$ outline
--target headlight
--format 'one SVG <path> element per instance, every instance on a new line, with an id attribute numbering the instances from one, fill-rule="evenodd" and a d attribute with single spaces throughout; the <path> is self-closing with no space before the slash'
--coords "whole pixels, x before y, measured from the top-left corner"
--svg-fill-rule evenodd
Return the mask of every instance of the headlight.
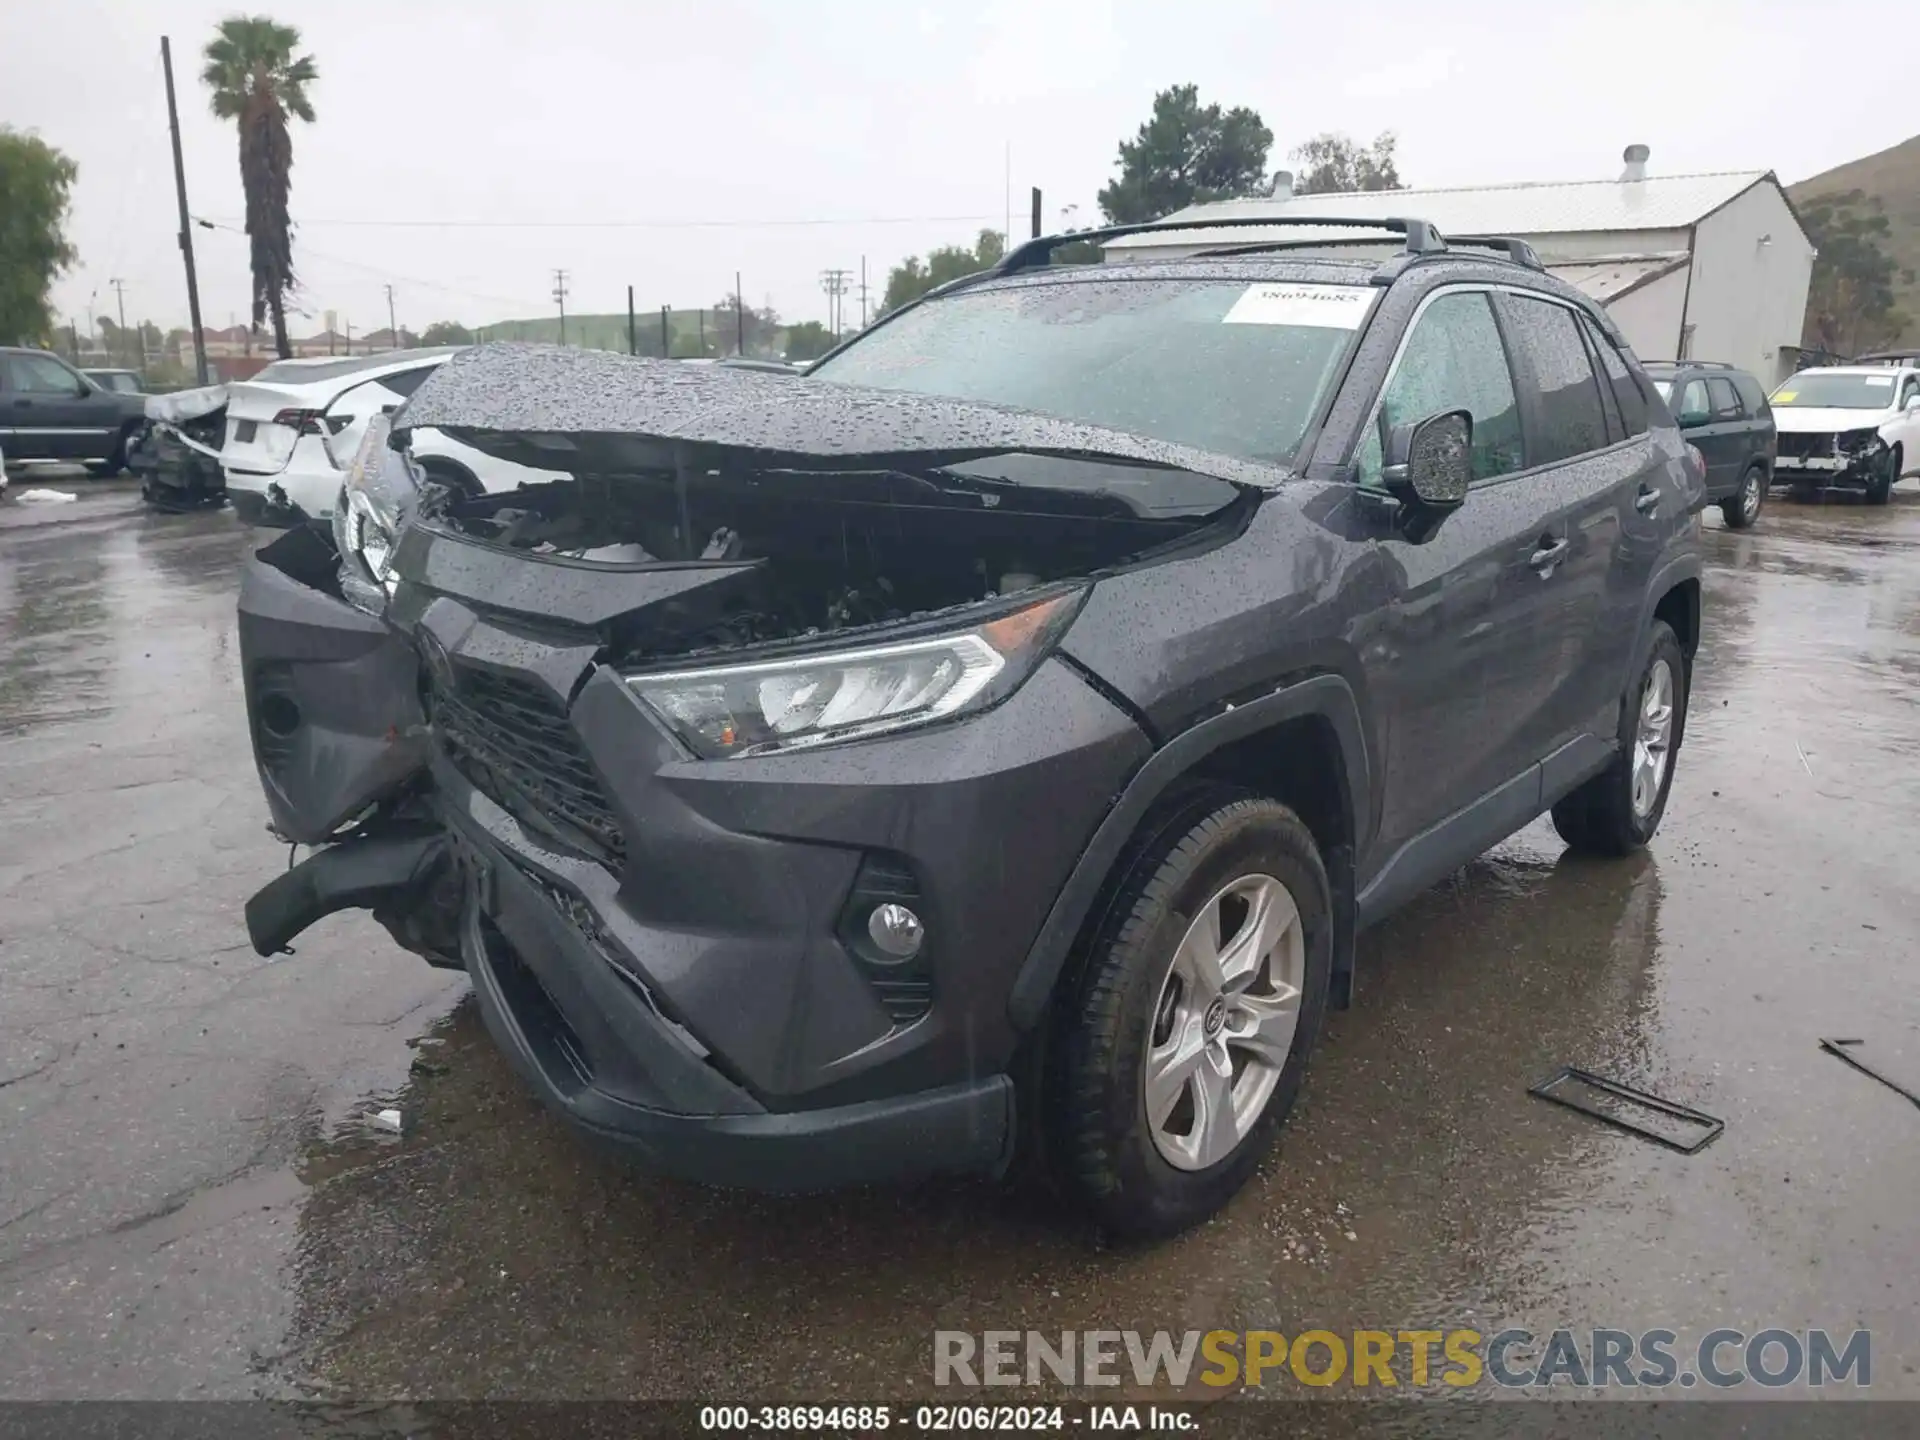
<path id="1" fill-rule="evenodd" d="M 357 606 L 378 613 L 398 584 L 389 569 L 392 552 L 401 523 L 418 490 L 403 455 L 387 447 L 392 423 L 385 415 L 372 418 L 348 469 L 333 515 L 334 541 L 341 558 L 341 577 L 344 594 Z"/>
<path id="2" fill-rule="evenodd" d="M 696 670 L 627 675 L 627 684 L 693 752 L 707 759 L 733 758 L 839 742 L 924 724 L 986 708 L 1014 691 L 1041 661 L 1078 608 L 1083 591 L 1050 598 L 960 632 L 824 654 Z"/>

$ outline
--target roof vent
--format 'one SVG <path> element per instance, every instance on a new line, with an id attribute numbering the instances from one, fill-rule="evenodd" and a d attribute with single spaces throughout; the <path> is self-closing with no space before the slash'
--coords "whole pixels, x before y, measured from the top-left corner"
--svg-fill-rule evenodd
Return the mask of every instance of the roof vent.
<path id="1" fill-rule="evenodd" d="M 1650 155 L 1649 148 L 1643 144 L 1630 144 L 1623 153 L 1623 159 L 1625 166 L 1620 178 L 1623 183 L 1639 182 L 1646 180 L 1646 163 Z"/>
<path id="2" fill-rule="evenodd" d="M 1280 170 L 1273 173 L 1270 191 L 1270 198 L 1281 201 L 1293 199 L 1293 186 L 1294 176 L 1291 171 Z"/>

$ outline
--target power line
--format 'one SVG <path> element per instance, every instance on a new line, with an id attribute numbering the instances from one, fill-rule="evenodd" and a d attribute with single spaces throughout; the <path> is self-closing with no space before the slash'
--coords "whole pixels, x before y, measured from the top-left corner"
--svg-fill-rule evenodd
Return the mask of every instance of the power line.
<path id="1" fill-rule="evenodd" d="M 988 214 L 948 215 L 733 219 L 559 220 L 388 219 L 313 219 L 302 215 L 300 225 L 382 228 L 519 229 L 675 229 L 712 228 L 741 229 L 947 223 L 975 223 L 1001 217 Z M 232 223 L 241 217 L 223 216 L 218 218 Z"/>
<path id="2" fill-rule="evenodd" d="M 462 298 L 487 300 L 535 311 L 541 302 L 525 296 L 505 296 L 485 291 L 451 285 L 387 269 L 315 249 L 302 242 L 300 249 L 302 255 L 351 268 L 381 279 L 398 281 Z M 203 217 L 194 217 L 194 223 L 206 229 L 244 235 L 244 228 Z"/>

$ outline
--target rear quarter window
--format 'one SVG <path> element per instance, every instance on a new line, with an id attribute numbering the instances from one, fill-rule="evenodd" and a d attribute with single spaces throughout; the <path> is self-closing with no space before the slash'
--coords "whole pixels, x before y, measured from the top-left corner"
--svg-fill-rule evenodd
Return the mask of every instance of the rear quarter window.
<path id="1" fill-rule="evenodd" d="M 1743 372 L 1736 372 L 1731 379 L 1748 416 L 1763 418 L 1770 415 L 1770 409 L 1764 392 L 1755 378 Z"/>

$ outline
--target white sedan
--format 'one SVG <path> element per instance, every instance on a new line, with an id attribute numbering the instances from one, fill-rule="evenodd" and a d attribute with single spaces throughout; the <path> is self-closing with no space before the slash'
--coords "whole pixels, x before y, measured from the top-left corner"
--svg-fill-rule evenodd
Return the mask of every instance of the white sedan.
<path id="1" fill-rule="evenodd" d="M 459 347 L 391 352 L 369 356 L 275 361 L 248 381 L 231 384 L 221 462 L 229 501 L 247 523 L 284 526 L 331 516 L 348 466 L 372 417 L 395 412 L 432 372 L 460 349 Z M 566 477 L 500 461 L 434 430 L 415 431 L 411 450 L 424 469 L 467 489 L 511 490 L 519 484 Z"/>

